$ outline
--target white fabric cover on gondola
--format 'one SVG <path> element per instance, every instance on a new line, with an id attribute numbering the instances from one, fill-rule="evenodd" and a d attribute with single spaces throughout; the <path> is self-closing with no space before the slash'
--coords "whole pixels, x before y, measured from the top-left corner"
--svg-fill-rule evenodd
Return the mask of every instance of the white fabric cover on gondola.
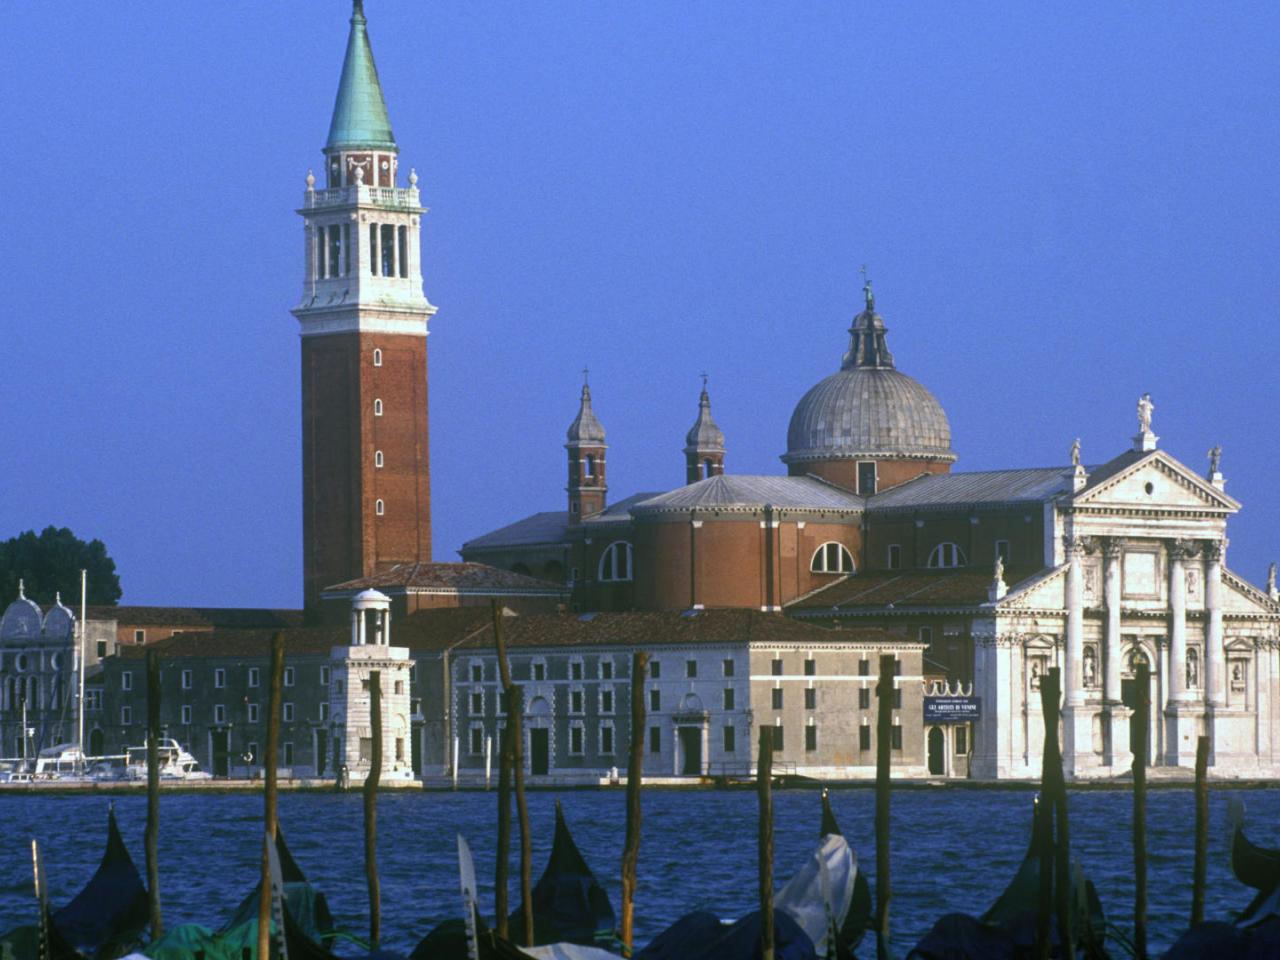
<path id="1" fill-rule="evenodd" d="M 848 913 L 852 901 L 857 870 L 855 854 L 841 835 L 829 834 L 823 837 L 818 847 L 802 867 L 775 896 L 774 909 L 785 911 L 810 938 L 819 957 L 827 957 L 830 934 L 840 929 Z"/>

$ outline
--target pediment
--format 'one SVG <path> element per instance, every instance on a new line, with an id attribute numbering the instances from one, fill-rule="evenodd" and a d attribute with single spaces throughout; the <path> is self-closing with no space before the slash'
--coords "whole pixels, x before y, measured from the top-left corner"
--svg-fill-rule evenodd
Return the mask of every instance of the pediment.
<path id="1" fill-rule="evenodd" d="M 1280 605 L 1273 601 L 1262 591 L 1228 570 L 1223 571 L 1223 584 L 1226 589 L 1222 593 L 1224 614 L 1238 616 L 1274 616 L 1280 612 Z"/>
<path id="2" fill-rule="evenodd" d="M 1060 610 L 1065 608 L 1065 576 L 1066 566 L 1064 565 L 1013 587 L 1007 595 L 997 603 L 997 607 L 1002 610 L 1041 609 Z"/>
<path id="3" fill-rule="evenodd" d="M 1072 498 L 1073 505 L 1122 510 L 1183 510 L 1224 512 L 1235 513 L 1241 505 L 1165 452 L 1157 450 L 1094 485 L 1090 485 Z"/>

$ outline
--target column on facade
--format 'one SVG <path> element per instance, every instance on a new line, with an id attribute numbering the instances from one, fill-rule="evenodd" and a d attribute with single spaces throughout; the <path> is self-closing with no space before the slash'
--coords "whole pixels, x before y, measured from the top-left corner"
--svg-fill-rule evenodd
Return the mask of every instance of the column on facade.
<path id="1" fill-rule="evenodd" d="M 362 611 L 353 606 L 351 616 L 351 646 L 359 646 L 361 643 L 361 629 Z"/>
<path id="2" fill-rule="evenodd" d="M 1069 536 L 1064 538 L 1067 562 L 1065 591 L 1066 611 L 1066 635 L 1063 676 L 1064 680 L 1065 704 L 1078 705 L 1084 702 L 1081 670 L 1083 657 L 1083 620 L 1081 556 L 1083 545 L 1079 538 Z"/>
<path id="3" fill-rule="evenodd" d="M 1206 619 L 1205 623 L 1204 684 L 1206 702 L 1215 706 L 1225 705 L 1225 659 L 1221 586 L 1222 564 L 1224 541 L 1212 541 L 1206 546 L 1204 579 Z"/>
<path id="4" fill-rule="evenodd" d="M 1121 699 L 1122 646 L 1121 627 L 1121 574 L 1120 570 L 1121 548 L 1119 541 L 1109 540 L 1104 547 L 1104 595 L 1106 610 L 1105 664 L 1103 672 L 1104 688 L 1103 693 L 1105 702 L 1118 703 Z"/>
<path id="5" fill-rule="evenodd" d="M 1186 577 L 1185 570 L 1186 544 L 1178 541 L 1171 544 L 1168 551 L 1169 559 L 1169 661 L 1168 682 L 1169 698 L 1171 702 L 1184 702 L 1187 698 L 1186 673 Z"/>

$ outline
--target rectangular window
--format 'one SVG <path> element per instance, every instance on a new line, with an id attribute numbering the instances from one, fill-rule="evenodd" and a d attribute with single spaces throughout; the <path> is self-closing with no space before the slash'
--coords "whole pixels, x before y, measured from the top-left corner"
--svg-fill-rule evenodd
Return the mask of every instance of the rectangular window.
<path id="1" fill-rule="evenodd" d="M 134 631 L 134 644 L 141 645 L 145 644 L 145 639 L 146 635 L 144 630 L 139 629 Z"/>
<path id="2" fill-rule="evenodd" d="M 869 687 L 863 686 L 858 689 L 858 705 L 859 709 L 866 710 L 870 708 L 870 698 L 871 692 Z"/>
<path id="3" fill-rule="evenodd" d="M 782 725 L 775 725 L 772 729 L 772 737 L 771 744 L 773 752 L 781 752 L 784 747 L 784 733 Z"/>
<path id="4" fill-rule="evenodd" d="M 247 718 L 249 723 L 259 723 L 259 705 L 256 703 L 249 703 L 247 706 Z"/>
<path id="5" fill-rule="evenodd" d="M 221 689 L 226 687 L 226 672 L 224 668 L 216 668 L 214 672 L 214 685 L 215 689 Z"/>
<path id="6" fill-rule="evenodd" d="M 246 744 L 246 753 L 248 757 L 247 764 L 257 764 L 259 755 L 258 744 L 251 741 Z"/>
<path id="7" fill-rule="evenodd" d="M 813 725 L 805 726 L 805 752 L 816 752 L 817 748 L 817 728 Z"/>
<path id="8" fill-rule="evenodd" d="M 570 727 L 569 732 L 569 755 L 580 756 L 584 753 L 584 728 L 579 724 L 575 724 Z"/>
<path id="9" fill-rule="evenodd" d="M 472 683 L 479 683 L 484 681 L 484 669 L 482 663 L 472 663 L 470 666 L 470 678 Z"/>
<path id="10" fill-rule="evenodd" d="M 614 727 L 610 724 L 602 724 L 600 728 L 599 751 L 601 754 L 612 755 L 614 752 Z"/>
<path id="11" fill-rule="evenodd" d="M 816 660 L 809 656 L 804 662 L 804 676 L 816 676 Z"/>
<path id="12" fill-rule="evenodd" d="M 967 728 L 962 725 L 958 725 L 954 728 L 955 742 L 955 751 L 957 755 L 963 755 L 967 753 Z"/>
<path id="13" fill-rule="evenodd" d="M 599 666 L 599 673 L 600 679 L 607 680 L 612 680 L 614 676 L 612 660 L 605 659 L 600 661 Z"/>
<path id="14" fill-rule="evenodd" d="M 327 277 L 338 277 L 340 273 L 341 239 L 340 225 L 335 224 L 328 227 L 328 262 Z"/>
<path id="15" fill-rule="evenodd" d="M 570 680 L 581 681 L 584 676 L 584 663 L 579 660 L 570 661 Z"/>
<path id="16" fill-rule="evenodd" d="M 811 687 L 804 690 L 804 705 L 806 710 L 812 710 L 816 709 L 816 689 Z"/>
<path id="17" fill-rule="evenodd" d="M 399 696 L 404 696 L 404 680 L 394 680 L 394 695 Z"/>
<path id="18" fill-rule="evenodd" d="M 85 698 L 86 708 L 93 713 L 102 709 L 102 691 L 99 687 L 98 689 L 87 689 L 85 692 Z"/>
<path id="19" fill-rule="evenodd" d="M 329 705 L 326 701 L 319 704 L 319 719 L 322 723 L 328 720 L 329 712 Z"/>
<path id="20" fill-rule="evenodd" d="M 125 671 L 121 673 L 121 690 L 126 692 L 133 690 L 133 675 L 131 671 Z"/>
<path id="21" fill-rule="evenodd" d="M 226 723 L 226 709 L 225 705 L 214 705 L 214 723 L 221 725 Z"/>
<path id="22" fill-rule="evenodd" d="M 283 685 L 286 687 L 291 687 L 294 685 L 295 673 L 294 668 L 290 666 L 284 667 L 283 676 Z"/>
<path id="23" fill-rule="evenodd" d="M 771 690 L 771 707 L 775 710 L 779 710 L 783 708 L 783 691 L 780 687 L 776 687 Z"/>
<path id="24" fill-rule="evenodd" d="M 283 705 L 283 722 L 294 722 L 294 704 L 290 702 L 285 702 Z"/>
<path id="25" fill-rule="evenodd" d="M 897 544 L 889 544 L 887 548 L 887 558 L 886 565 L 889 570 L 896 570 L 901 569 L 902 563 L 902 556 L 901 545 Z"/>
<path id="26" fill-rule="evenodd" d="M 285 742 L 283 745 L 283 765 L 286 767 L 292 767 L 294 760 L 294 746 L 292 742 Z"/>
<path id="27" fill-rule="evenodd" d="M 649 708 L 651 712 L 658 712 L 660 709 L 660 693 L 658 690 L 654 689 L 649 691 Z"/>
<path id="28" fill-rule="evenodd" d="M 373 741 L 371 737 L 362 737 L 359 741 L 359 760 L 366 762 L 372 762 L 373 746 Z"/>
<path id="29" fill-rule="evenodd" d="M 130 725 L 132 722 L 132 707 L 127 705 L 121 707 L 121 721 L 122 725 Z"/>
<path id="30" fill-rule="evenodd" d="M 735 661 L 731 658 L 726 658 L 723 662 L 723 676 L 728 677 L 733 677 L 735 674 Z"/>
<path id="31" fill-rule="evenodd" d="M 107 640 L 98 640 L 96 642 L 97 658 L 100 660 L 105 659 L 107 655 Z"/>
<path id="32" fill-rule="evenodd" d="M 891 726 L 891 749 L 899 751 L 903 749 L 902 727 L 898 725 Z"/>
<path id="33" fill-rule="evenodd" d="M 686 678 L 697 678 L 697 661 L 692 659 L 686 661 Z"/>
<path id="34" fill-rule="evenodd" d="M 181 672 L 181 688 L 185 690 L 192 689 L 193 674 L 191 669 L 183 669 Z"/>
<path id="35" fill-rule="evenodd" d="M 649 727 L 649 752 L 652 754 L 657 754 L 661 752 L 661 731 L 659 727 Z"/>
<path id="36" fill-rule="evenodd" d="M 532 663 L 532 677 L 534 681 L 545 681 L 546 677 L 546 663 L 539 661 Z"/>
<path id="37" fill-rule="evenodd" d="M 575 714 L 582 714 L 584 711 L 584 692 L 581 690 L 570 690 L 570 713 Z"/>
<path id="38" fill-rule="evenodd" d="M 730 711 L 735 709 L 735 690 L 731 687 L 723 689 L 723 710 Z"/>
<path id="39" fill-rule="evenodd" d="M 479 691 L 474 691 L 470 694 L 469 703 L 469 712 L 473 715 L 481 715 L 484 709 L 483 702 L 483 692 Z"/>
<path id="40" fill-rule="evenodd" d="M 403 762 L 405 758 L 405 740 L 401 737 L 395 738 L 394 750 L 395 762 Z"/>
<path id="41" fill-rule="evenodd" d="M 783 662 L 781 658 L 774 658 L 771 662 L 771 674 L 774 676 L 779 676 L 783 675 Z"/>
<path id="42" fill-rule="evenodd" d="M 408 278 L 407 228 L 403 225 L 398 226 L 398 253 L 399 275 L 402 278 Z"/>
<path id="43" fill-rule="evenodd" d="M 934 635 L 932 626 L 926 626 L 928 625 L 919 627 L 918 632 L 918 638 L 921 643 L 932 644 Z"/>
<path id="44" fill-rule="evenodd" d="M 660 679 L 661 675 L 660 662 L 656 660 L 650 661 L 650 675 L 651 679 Z"/>
<path id="45" fill-rule="evenodd" d="M 395 254 L 395 226 L 391 224 L 383 224 L 381 228 L 381 272 L 384 277 L 396 277 Z"/>
<path id="46" fill-rule="evenodd" d="M 877 470 L 875 461 L 858 461 L 857 470 L 858 493 L 863 496 L 873 496 L 876 492 Z"/>
<path id="47" fill-rule="evenodd" d="M 867 659 L 862 659 L 859 662 L 858 676 L 870 676 L 870 661 Z"/>
<path id="48" fill-rule="evenodd" d="M 893 709 L 902 709 L 902 689 L 895 687 L 892 692 L 892 705 Z"/>
<path id="49" fill-rule="evenodd" d="M 863 725 L 859 727 L 859 750 L 868 752 L 871 748 L 871 729 L 869 725 Z"/>
<path id="50" fill-rule="evenodd" d="M 260 686 L 260 669 L 256 667 L 252 667 L 248 669 L 248 686 L 251 688 L 256 688 Z"/>
<path id="51" fill-rule="evenodd" d="M 484 728 L 478 724 L 470 728 L 469 733 L 469 753 L 474 756 L 482 755 L 484 750 Z"/>
<path id="52" fill-rule="evenodd" d="M 611 689 L 605 689 L 600 692 L 600 712 L 603 714 L 612 714 L 614 711 L 614 691 Z"/>
<path id="53" fill-rule="evenodd" d="M 370 223 L 369 228 L 369 258 L 371 275 L 378 276 L 378 266 L 379 262 L 378 251 L 378 225 Z"/>
<path id="54" fill-rule="evenodd" d="M 343 276 L 349 276 L 351 271 L 351 232 L 350 223 L 343 223 L 343 230 L 342 242 L 343 254 Z"/>
<path id="55" fill-rule="evenodd" d="M 192 722 L 192 705 L 182 705 L 181 710 L 181 723 L 184 725 L 190 725 Z"/>
<path id="56" fill-rule="evenodd" d="M 320 666 L 320 685 L 327 686 L 330 684 L 331 674 L 329 666 Z"/>
<path id="57" fill-rule="evenodd" d="M 736 752 L 736 730 L 734 726 L 730 725 L 723 726 L 723 749 L 725 753 L 732 753 Z"/>
<path id="58" fill-rule="evenodd" d="M 1008 540 L 996 540 L 994 547 L 995 556 L 1001 560 L 1008 565 L 1010 558 L 1010 544 Z"/>

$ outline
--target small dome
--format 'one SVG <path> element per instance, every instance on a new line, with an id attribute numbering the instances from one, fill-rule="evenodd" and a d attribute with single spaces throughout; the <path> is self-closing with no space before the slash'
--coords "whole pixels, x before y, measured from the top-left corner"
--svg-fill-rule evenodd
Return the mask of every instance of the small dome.
<path id="1" fill-rule="evenodd" d="M 921 383 L 896 370 L 886 342 L 887 329 L 867 285 L 867 308 L 856 318 L 850 331 L 851 345 L 842 362 L 842 369 L 819 382 L 805 394 L 795 408 L 788 427 L 787 452 L 781 459 L 788 464 L 837 459 L 917 459 L 954 460 L 948 419 L 938 400 Z"/>
<path id="2" fill-rule="evenodd" d="M 375 589 L 369 588 L 357 594 L 351 602 L 354 609 L 384 609 L 389 608 L 391 602 L 389 597 Z"/>
<path id="3" fill-rule="evenodd" d="M 0 619 L 0 642 L 28 642 L 41 639 L 44 616 L 40 608 L 35 602 L 25 597 L 24 586 L 19 581 L 19 597 L 9 605 Z"/>
<path id="4" fill-rule="evenodd" d="M 75 624 L 75 618 L 71 611 L 63 605 L 59 594 L 55 599 L 55 603 L 49 610 L 44 619 L 43 629 L 46 638 L 53 641 L 68 642 L 73 639 Z"/>
<path id="5" fill-rule="evenodd" d="M 603 444 L 605 439 L 605 432 L 602 425 L 595 415 L 592 408 L 589 386 L 584 384 L 581 395 L 580 408 L 577 415 L 567 430 L 567 439 L 569 444 L 593 443 L 598 444 Z"/>
<path id="6" fill-rule="evenodd" d="M 699 412 L 697 420 L 686 435 L 686 452 L 691 453 L 716 452 L 724 453 L 724 434 L 712 418 L 708 393 L 704 386 L 700 396 Z"/>

